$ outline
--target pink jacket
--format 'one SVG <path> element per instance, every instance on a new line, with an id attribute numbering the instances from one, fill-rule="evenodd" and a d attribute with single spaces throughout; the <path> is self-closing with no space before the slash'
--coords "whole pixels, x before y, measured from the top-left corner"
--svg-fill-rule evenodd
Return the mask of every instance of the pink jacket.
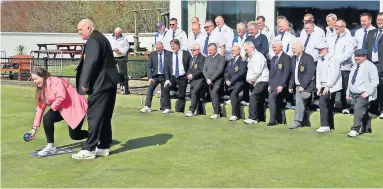
<path id="1" fill-rule="evenodd" d="M 84 97 L 78 94 L 75 88 L 70 85 L 68 81 L 61 78 L 50 76 L 46 81 L 46 96 L 47 100 L 50 105 L 52 110 L 59 111 L 63 118 L 72 129 L 76 128 L 83 118 L 85 117 L 88 106 L 87 101 Z M 43 115 L 47 104 L 39 104 L 36 109 L 36 114 L 33 126 L 40 126 L 42 116 Z"/>

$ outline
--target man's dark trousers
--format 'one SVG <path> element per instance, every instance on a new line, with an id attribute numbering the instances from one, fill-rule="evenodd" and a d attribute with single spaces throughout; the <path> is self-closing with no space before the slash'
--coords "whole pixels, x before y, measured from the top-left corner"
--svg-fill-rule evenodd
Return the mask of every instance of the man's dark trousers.
<path id="1" fill-rule="evenodd" d="M 109 149 L 111 145 L 112 141 L 112 134 L 111 121 L 116 99 L 117 88 L 116 86 L 112 88 L 105 91 L 100 92 L 92 94 L 89 94 L 88 99 L 88 109 L 87 113 L 88 121 L 88 130 L 89 134 L 88 138 L 83 147 L 83 151 L 84 150 L 94 151 L 97 146 L 100 149 Z"/>

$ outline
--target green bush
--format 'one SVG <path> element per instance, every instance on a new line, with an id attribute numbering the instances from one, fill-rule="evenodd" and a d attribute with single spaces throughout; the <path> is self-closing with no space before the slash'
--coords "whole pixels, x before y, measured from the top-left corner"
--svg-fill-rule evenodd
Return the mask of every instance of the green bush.
<path id="1" fill-rule="evenodd" d="M 128 74 L 133 78 L 143 78 L 147 76 L 147 70 L 146 72 L 148 58 L 146 56 L 144 57 L 129 57 L 128 60 L 127 68 L 128 70 Z"/>

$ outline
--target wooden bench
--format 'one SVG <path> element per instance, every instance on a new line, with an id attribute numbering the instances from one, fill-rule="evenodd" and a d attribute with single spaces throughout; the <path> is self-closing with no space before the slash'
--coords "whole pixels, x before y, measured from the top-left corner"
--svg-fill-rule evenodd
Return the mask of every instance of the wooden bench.
<path id="1" fill-rule="evenodd" d="M 33 60 L 33 57 L 29 55 L 17 55 L 10 57 L 10 58 L 8 62 L 2 62 L 2 64 L 10 64 L 14 63 L 18 64 L 18 68 L 1 68 L 1 76 L 9 76 L 15 73 L 15 71 L 18 75 L 18 80 L 21 81 L 23 73 L 27 73 L 30 74 L 31 68 L 31 64 Z"/>

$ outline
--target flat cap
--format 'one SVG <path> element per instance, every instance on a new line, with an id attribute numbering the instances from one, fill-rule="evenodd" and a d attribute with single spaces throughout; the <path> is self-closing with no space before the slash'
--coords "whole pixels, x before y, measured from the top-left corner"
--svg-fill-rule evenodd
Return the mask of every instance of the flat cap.
<path id="1" fill-rule="evenodd" d="M 315 49 L 320 49 L 329 48 L 328 44 L 324 41 L 320 41 L 315 47 Z"/>
<path id="2" fill-rule="evenodd" d="M 354 51 L 354 54 L 357 55 L 367 55 L 367 50 L 365 49 L 358 49 Z"/>

